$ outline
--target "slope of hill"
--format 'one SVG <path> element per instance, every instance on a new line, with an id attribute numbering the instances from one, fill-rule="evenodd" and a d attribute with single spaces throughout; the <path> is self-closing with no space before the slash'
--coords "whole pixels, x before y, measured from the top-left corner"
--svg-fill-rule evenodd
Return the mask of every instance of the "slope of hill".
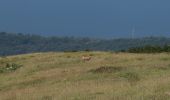
<path id="1" fill-rule="evenodd" d="M 14 56 L 9 56 L 4 58 L 0 58 L 0 68 L 4 70 L 0 72 L 0 100 L 169 100 L 170 96 L 170 54 L 166 53 L 152 54 L 136 54 L 122 53 L 100 52 L 92 52 L 58 53 L 50 52 L 48 53 L 39 53 L 22 55 Z M 92 55 L 92 60 L 85 62 L 80 59 L 84 55 Z M 12 68 L 15 66 L 15 69 Z"/>
<path id="2" fill-rule="evenodd" d="M 112 39 L 108 40 L 100 39 L 82 38 L 68 37 L 46 37 L 35 35 L 13 34 L 1 32 L 0 35 L 0 54 L 1 56 L 10 55 L 22 54 L 27 53 L 40 52 L 59 51 L 73 51 L 88 50 L 107 51 L 117 51 L 123 49 L 127 49 L 131 47 L 135 47 L 147 45 L 157 45 L 161 46 L 166 44 L 170 44 L 170 38 L 156 37 L 143 38 L 133 39 Z"/>

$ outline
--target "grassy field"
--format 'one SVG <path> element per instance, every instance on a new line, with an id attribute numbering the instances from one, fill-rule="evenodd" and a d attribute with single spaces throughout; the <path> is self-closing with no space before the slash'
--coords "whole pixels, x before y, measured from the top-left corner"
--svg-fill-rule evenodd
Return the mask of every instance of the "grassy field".
<path id="1" fill-rule="evenodd" d="M 47 53 L 40 53 L 12 56 L 0 58 L 0 100 L 170 100 L 170 54 L 166 53 L 156 54 L 138 54 L 122 53 L 100 52 L 92 52 L 58 53 L 51 52 Z M 92 55 L 92 60 L 85 62 L 80 59 L 84 55 Z"/>

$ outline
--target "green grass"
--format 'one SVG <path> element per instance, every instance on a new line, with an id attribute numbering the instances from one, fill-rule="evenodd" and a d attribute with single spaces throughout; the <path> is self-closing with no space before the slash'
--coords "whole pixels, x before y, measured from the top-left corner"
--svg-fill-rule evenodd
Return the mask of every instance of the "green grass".
<path id="1" fill-rule="evenodd" d="M 98 52 L 70 52 L 58 53 L 51 52 L 47 53 L 39 53 L 11 56 L 0 58 L 0 70 L 2 71 L 0 74 L 0 100 L 169 100 L 170 96 L 170 54 L 165 53 L 151 54 L 144 54 L 122 53 Z M 92 60 L 85 62 L 80 59 L 84 55 L 92 55 Z"/>

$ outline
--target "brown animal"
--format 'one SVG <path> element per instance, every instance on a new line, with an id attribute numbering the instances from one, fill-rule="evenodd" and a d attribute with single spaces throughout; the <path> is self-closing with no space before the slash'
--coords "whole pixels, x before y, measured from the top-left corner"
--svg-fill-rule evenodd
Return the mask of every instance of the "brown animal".
<path id="1" fill-rule="evenodd" d="M 85 61 L 90 61 L 91 60 L 91 56 L 82 56 L 82 60 Z"/>

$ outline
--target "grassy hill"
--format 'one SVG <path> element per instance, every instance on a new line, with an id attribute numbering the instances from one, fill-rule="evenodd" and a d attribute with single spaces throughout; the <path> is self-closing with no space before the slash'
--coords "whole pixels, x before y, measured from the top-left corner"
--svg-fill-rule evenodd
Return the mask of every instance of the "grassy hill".
<path id="1" fill-rule="evenodd" d="M 71 53 L 73 52 L 61 53 L 50 52 L 48 53 L 39 53 L 29 54 L 23 55 L 11 56 L 0 58 L 0 70 L 1 68 L 0 77 L 0 100 L 169 100 L 170 96 L 170 54 L 166 53 L 150 54 L 138 54 L 122 53 L 100 52 L 79 52 Z M 84 55 L 92 55 L 92 60 L 85 62 L 80 59 Z"/>

